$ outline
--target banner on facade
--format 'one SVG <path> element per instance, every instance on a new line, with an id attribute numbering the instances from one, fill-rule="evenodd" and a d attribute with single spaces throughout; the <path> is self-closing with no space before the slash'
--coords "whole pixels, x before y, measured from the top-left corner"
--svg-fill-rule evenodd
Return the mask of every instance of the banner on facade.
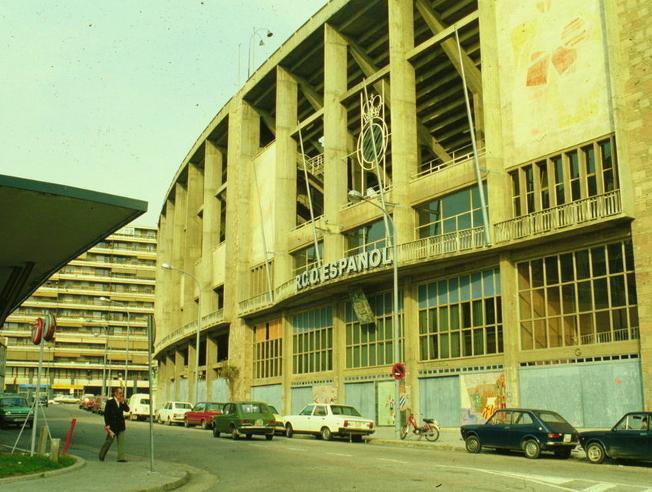
<path id="1" fill-rule="evenodd" d="M 503 372 L 489 372 L 485 373 L 467 374 L 460 375 L 461 405 L 462 424 L 477 423 L 483 423 L 498 409 L 506 407 L 506 390 L 505 377 Z"/>
<path id="2" fill-rule="evenodd" d="M 350 290 L 350 298 L 352 305 L 354 311 L 360 324 L 375 324 L 375 316 L 364 292 L 361 288 Z"/>

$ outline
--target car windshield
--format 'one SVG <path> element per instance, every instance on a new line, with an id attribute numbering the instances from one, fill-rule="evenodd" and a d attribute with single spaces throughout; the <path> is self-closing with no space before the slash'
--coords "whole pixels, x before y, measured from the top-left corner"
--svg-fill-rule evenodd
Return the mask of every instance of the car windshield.
<path id="1" fill-rule="evenodd" d="M 352 406 L 332 405 L 331 408 L 332 414 L 337 415 L 342 415 L 361 416 L 359 412 L 353 407 Z"/>
<path id="2" fill-rule="evenodd" d="M 243 404 L 242 403 L 241 408 L 242 412 L 246 414 L 262 413 L 266 413 L 269 411 L 267 406 L 263 404 L 251 403 Z"/>
<path id="3" fill-rule="evenodd" d="M 218 403 L 208 403 L 206 406 L 206 410 L 221 410 L 223 405 Z"/>
<path id="4" fill-rule="evenodd" d="M 565 419 L 558 414 L 553 412 L 547 411 L 541 411 L 539 412 L 535 412 L 538 417 L 545 423 L 568 423 Z"/>
<path id="5" fill-rule="evenodd" d="M 269 410 L 271 413 L 278 414 L 278 412 L 276 408 L 274 406 L 268 405 Z"/>
<path id="6" fill-rule="evenodd" d="M 175 408 L 186 409 L 190 409 L 192 408 L 191 404 L 187 403 L 177 403 L 173 406 L 175 406 Z M 149 403 L 149 401 L 146 402 Z"/>
<path id="7" fill-rule="evenodd" d="M 149 405 L 150 401 L 149 399 L 142 399 L 141 398 L 140 403 L 144 405 Z"/>
<path id="8" fill-rule="evenodd" d="M 4 398 L 0 400 L 0 406 L 7 407 L 15 407 L 19 406 L 23 407 L 27 406 L 27 401 L 23 398 Z"/>

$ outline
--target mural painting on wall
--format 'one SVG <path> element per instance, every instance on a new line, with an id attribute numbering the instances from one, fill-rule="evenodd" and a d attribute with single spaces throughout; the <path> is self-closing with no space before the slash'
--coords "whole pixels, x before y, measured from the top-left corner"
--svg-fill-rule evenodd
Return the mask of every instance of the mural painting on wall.
<path id="1" fill-rule="evenodd" d="M 511 99 L 513 114 L 512 126 L 515 148 L 529 145 L 535 155 L 545 154 L 556 148 L 610 132 L 608 101 L 604 61 L 604 52 L 599 3 L 592 0 L 578 0 L 571 2 L 560 0 L 523 1 L 500 3 L 498 8 L 509 12 L 508 21 L 500 34 L 503 38 L 504 46 L 511 46 L 501 61 L 501 72 L 513 74 L 504 81 L 503 92 Z"/>
<path id="2" fill-rule="evenodd" d="M 461 411 L 463 424 L 474 423 L 483 423 L 498 409 L 506 407 L 506 390 L 505 377 L 503 372 L 488 372 L 490 373 L 468 374 L 460 376 L 461 401 L 462 405 Z"/>
<path id="3" fill-rule="evenodd" d="M 321 403 L 325 404 L 334 403 L 337 401 L 337 390 L 336 386 L 332 385 L 312 385 L 313 399 L 313 403 Z"/>
<path id="4" fill-rule="evenodd" d="M 394 425 L 394 412 L 395 390 L 395 382 L 391 381 L 377 383 L 377 413 L 378 417 L 377 426 L 390 426 Z M 410 393 L 409 386 L 402 383 L 400 385 L 400 411 L 406 411 L 410 406 Z"/>

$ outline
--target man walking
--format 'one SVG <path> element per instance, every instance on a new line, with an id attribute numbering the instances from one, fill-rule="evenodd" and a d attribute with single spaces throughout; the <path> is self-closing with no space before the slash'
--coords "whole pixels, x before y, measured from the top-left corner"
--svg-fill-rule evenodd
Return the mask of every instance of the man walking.
<path id="1" fill-rule="evenodd" d="M 113 398 L 109 399 L 106 403 L 104 414 L 105 427 L 104 428 L 107 433 L 106 439 L 100 450 L 99 455 L 100 461 L 104 461 L 106 455 L 114 439 L 117 438 L 118 443 L 117 458 L 117 462 L 126 462 L 124 454 L 124 443 L 125 439 L 124 434 L 126 429 L 124 416 L 123 412 L 129 412 L 129 407 L 124 401 L 124 394 L 122 388 L 113 388 Z"/>

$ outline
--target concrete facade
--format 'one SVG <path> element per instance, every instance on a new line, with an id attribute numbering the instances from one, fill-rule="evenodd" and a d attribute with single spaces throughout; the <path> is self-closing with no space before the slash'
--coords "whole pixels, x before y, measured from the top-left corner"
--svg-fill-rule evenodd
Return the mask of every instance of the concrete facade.
<path id="1" fill-rule="evenodd" d="M 161 400 L 194 399 L 195 337 L 199 328 L 200 394 L 208 399 L 259 398 L 277 405 L 282 413 L 297 411 L 307 402 L 334 400 L 353 404 L 382 425 L 393 424 L 392 262 L 397 260 L 401 327 L 401 361 L 406 362 L 405 407 L 449 425 L 478 421 L 499 406 L 537 406 L 559 411 L 578 426 L 608 425 L 626 411 L 652 407 L 652 323 L 650 307 L 640 302 L 649 291 L 649 186 L 650 120 L 649 29 L 645 2 L 582 0 L 572 3 L 503 1 L 391 0 L 362 3 L 336 0 L 315 14 L 265 62 L 212 120 L 188 154 L 172 182 L 159 221 L 158 262 L 171 264 L 176 270 L 157 269 L 156 323 Z M 391 258 L 391 228 L 382 206 L 395 224 L 398 258 Z M 376 165 L 365 158 L 376 145 L 382 151 Z M 375 323 L 359 323 L 365 307 L 372 310 Z M 367 196 L 357 203 L 351 192 Z M 374 129 L 388 128 L 382 139 Z"/>

